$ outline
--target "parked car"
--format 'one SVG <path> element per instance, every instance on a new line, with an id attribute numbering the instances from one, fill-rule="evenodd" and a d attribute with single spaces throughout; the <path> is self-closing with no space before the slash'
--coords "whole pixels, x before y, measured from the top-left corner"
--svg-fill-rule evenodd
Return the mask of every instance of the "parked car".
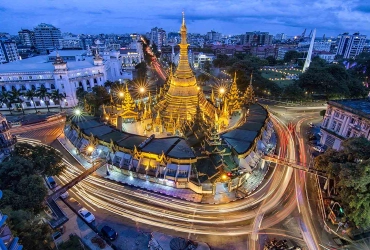
<path id="1" fill-rule="evenodd" d="M 308 122 L 308 126 L 312 128 L 316 127 L 315 126 L 311 121 L 309 124 Z"/>
<path id="2" fill-rule="evenodd" d="M 118 237 L 118 233 L 115 230 L 108 226 L 104 226 L 101 230 L 101 232 L 103 236 L 108 238 L 109 240 L 113 241 Z"/>
<path id="3" fill-rule="evenodd" d="M 322 133 L 320 131 L 317 135 L 321 137 L 322 137 Z"/>
<path id="4" fill-rule="evenodd" d="M 322 147 L 318 146 L 314 146 L 313 149 L 316 151 L 321 153 L 325 151 L 324 150 Z"/>
<path id="5" fill-rule="evenodd" d="M 60 197 L 63 199 L 65 199 L 69 197 L 69 195 L 68 191 L 65 192 L 60 195 Z"/>
<path id="6" fill-rule="evenodd" d="M 88 223 L 90 223 L 94 221 L 95 219 L 94 215 L 85 208 L 81 208 L 78 212 L 81 217 Z"/>
<path id="7" fill-rule="evenodd" d="M 50 189 L 54 189 L 57 185 L 53 177 L 51 176 L 47 177 L 46 180 L 47 184 Z"/>

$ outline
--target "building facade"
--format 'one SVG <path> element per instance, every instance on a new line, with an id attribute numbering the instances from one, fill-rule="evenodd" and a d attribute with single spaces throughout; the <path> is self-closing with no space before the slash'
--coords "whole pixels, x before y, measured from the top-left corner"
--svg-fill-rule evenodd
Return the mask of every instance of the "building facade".
<path id="1" fill-rule="evenodd" d="M 26 29 L 22 29 L 22 30 L 18 32 L 18 33 L 20 40 L 20 41 L 23 46 L 27 46 L 30 47 L 35 46 L 35 36 L 34 31 L 33 31 Z"/>
<path id="2" fill-rule="evenodd" d="M 8 91 L 15 89 L 25 92 L 31 90 L 37 91 L 40 87 L 44 87 L 52 91 L 57 90 L 66 96 L 63 100 L 42 100 L 36 97 L 32 100 L 29 100 L 25 97 L 21 97 L 24 102 L 18 103 L 12 103 L 10 107 L 3 103 L 0 109 L 5 110 L 11 109 L 16 110 L 23 109 L 46 108 L 46 106 L 55 107 L 61 107 L 66 108 L 76 106 L 78 102 L 76 95 L 76 90 L 81 87 L 86 91 L 90 92 L 94 86 L 102 86 L 107 79 L 107 74 L 103 60 L 98 54 L 93 57 L 85 57 L 84 60 L 66 61 L 58 54 L 54 55 L 52 53 L 51 57 L 56 59 L 52 61 L 46 56 L 38 56 L 6 64 L 0 65 L 0 84 L 1 92 Z M 64 57 L 73 58 L 72 54 L 67 57 L 68 51 L 63 51 Z"/>
<path id="3" fill-rule="evenodd" d="M 214 54 L 210 53 L 197 52 L 193 52 L 192 61 L 192 65 L 193 63 L 194 68 L 199 69 L 204 69 L 204 65 L 207 61 L 211 63 L 211 65 L 216 56 Z"/>
<path id="4" fill-rule="evenodd" d="M 158 50 L 159 50 L 160 52 L 162 47 L 167 45 L 167 40 L 166 31 L 161 28 L 156 27 L 152 29 L 151 30 L 150 35 L 150 39 L 151 43 L 157 45 Z"/>
<path id="5" fill-rule="evenodd" d="M 45 51 L 49 50 L 60 49 L 61 47 L 61 42 L 62 38 L 60 29 L 55 27 L 54 26 L 49 24 L 42 23 L 40 24 L 34 28 L 35 40 L 35 44 L 37 49 L 41 51 Z"/>
<path id="6" fill-rule="evenodd" d="M 256 31 L 252 32 L 246 32 L 245 37 L 244 35 L 244 40 L 243 44 L 246 45 L 256 46 L 259 45 L 271 45 L 272 43 L 273 36 L 268 34 L 270 33 L 269 32 L 265 32 Z"/>
<path id="7" fill-rule="evenodd" d="M 0 39 L 0 63 L 7 63 L 15 61 L 20 60 L 20 58 L 17 46 L 14 40 L 9 40 L 1 41 Z"/>
<path id="8" fill-rule="evenodd" d="M 370 103 L 369 99 L 358 99 L 354 100 L 349 100 L 329 101 L 323 122 L 321 128 L 322 137 L 321 138 L 320 143 L 336 150 L 340 149 L 342 141 L 349 138 L 362 136 L 370 140 Z"/>
<path id="9" fill-rule="evenodd" d="M 82 50 L 83 46 L 81 39 L 79 37 L 75 37 L 69 36 L 67 37 L 63 37 L 63 39 L 61 41 L 61 45 L 62 49 L 66 49 L 68 50 L 73 49 L 77 49 Z"/>
<path id="10" fill-rule="evenodd" d="M 366 39 L 366 35 L 360 35 L 359 33 L 355 33 L 352 35 L 347 34 L 349 33 L 345 33 L 343 34 L 338 36 L 338 45 L 336 54 L 339 55 L 343 56 L 343 58 L 353 58 L 360 54 L 363 50 L 365 45 Z"/>

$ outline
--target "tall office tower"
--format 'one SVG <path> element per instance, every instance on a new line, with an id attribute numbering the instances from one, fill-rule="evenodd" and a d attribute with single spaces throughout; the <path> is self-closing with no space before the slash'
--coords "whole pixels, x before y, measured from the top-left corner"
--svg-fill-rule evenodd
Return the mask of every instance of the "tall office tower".
<path id="1" fill-rule="evenodd" d="M 159 51 L 161 50 L 162 46 L 166 46 L 167 44 L 167 40 L 166 31 L 161 28 L 154 27 L 156 28 L 151 29 L 150 36 L 150 40 L 152 44 L 154 44 L 153 43 L 157 45 Z"/>
<path id="2" fill-rule="evenodd" d="M 42 23 L 35 27 L 34 29 L 36 48 L 41 51 L 52 50 L 56 48 L 61 48 L 61 40 L 62 38 L 60 29 L 55 27 L 54 26 L 49 24 Z"/>
<path id="3" fill-rule="evenodd" d="M 30 47 L 35 46 L 35 36 L 33 31 L 26 29 L 22 29 L 22 30 L 18 32 L 21 43 L 23 46 L 27 46 Z"/>
<path id="4" fill-rule="evenodd" d="M 0 40 L 0 63 L 6 63 L 14 61 L 20 60 L 20 56 L 19 55 L 16 43 L 12 40 Z"/>
<path id="5" fill-rule="evenodd" d="M 363 51 L 365 44 L 366 39 L 366 35 L 361 35 L 357 32 L 352 35 L 349 35 L 349 33 L 344 33 L 338 36 L 338 45 L 336 54 L 339 55 L 343 56 L 343 58 L 353 58 L 360 54 Z"/>
<path id="6" fill-rule="evenodd" d="M 272 44 L 272 38 L 274 37 L 267 32 L 253 31 L 255 32 L 246 32 L 243 44 L 248 45 L 256 46 L 261 45 L 268 45 Z"/>

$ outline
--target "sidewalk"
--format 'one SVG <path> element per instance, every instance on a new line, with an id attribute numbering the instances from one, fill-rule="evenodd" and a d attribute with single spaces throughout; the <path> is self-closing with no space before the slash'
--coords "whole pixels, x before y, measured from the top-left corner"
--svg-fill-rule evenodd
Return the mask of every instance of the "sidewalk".
<path id="1" fill-rule="evenodd" d="M 91 239 L 97 235 L 92 229 L 67 206 L 64 202 L 59 199 L 56 202 L 66 214 L 69 219 L 63 226 L 64 228 L 64 232 L 61 237 L 63 242 L 65 242 L 69 240 L 69 235 L 74 234 L 81 238 L 81 239 L 85 245 L 86 245 L 91 249 L 100 249 L 99 247 L 91 242 Z M 106 245 L 105 250 L 109 250 L 113 249 L 110 246 Z"/>

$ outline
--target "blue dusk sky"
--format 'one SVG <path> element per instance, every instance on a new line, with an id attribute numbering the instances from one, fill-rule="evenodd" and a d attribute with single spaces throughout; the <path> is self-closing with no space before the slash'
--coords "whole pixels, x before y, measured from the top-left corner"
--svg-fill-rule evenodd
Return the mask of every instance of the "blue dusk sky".
<path id="1" fill-rule="evenodd" d="M 130 33 L 134 32 L 143 33 L 148 31 L 155 26 L 164 28 L 167 32 L 178 31 L 181 23 L 181 12 L 185 10 L 188 31 L 194 33 L 204 33 L 212 29 L 225 35 L 241 34 L 247 31 L 267 31 L 273 34 L 284 32 L 289 35 L 299 35 L 307 28 L 306 36 L 312 28 L 317 28 L 317 35 L 335 36 L 344 32 L 354 33 L 358 31 L 362 34 L 370 35 L 370 1 L 364 0 L 232 0 L 123 0 L 0 0 L 0 32 L 7 32 L 14 35 L 22 28 L 31 29 L 43 22 L 51 24 L 61 29 L 62 33 L 69 32 L 76 34 L 85 33 L 89 34 L 110 33 Z"/>

